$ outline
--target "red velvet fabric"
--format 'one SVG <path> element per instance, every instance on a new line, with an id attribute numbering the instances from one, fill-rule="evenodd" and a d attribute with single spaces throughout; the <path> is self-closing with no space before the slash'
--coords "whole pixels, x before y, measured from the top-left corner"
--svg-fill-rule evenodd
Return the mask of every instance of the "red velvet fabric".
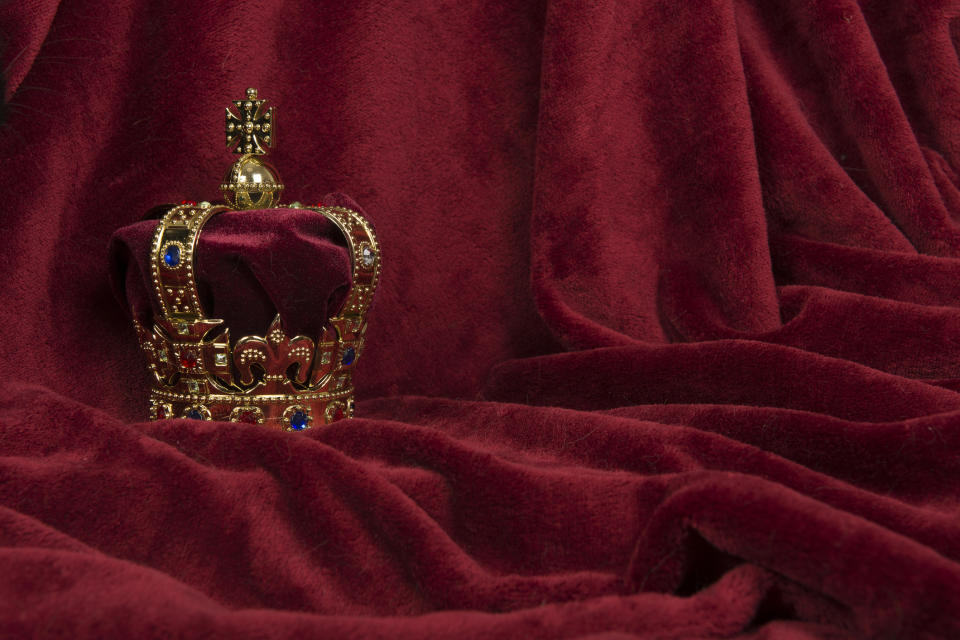
<path id="1" fill-rule="evenodd" d="M 262 335 L 279 312 L 287 334 L 320 337 L 328 318 L 341 308 L 351 281 L 350 260 L 342 233 L 323 216 L 308 210 L 273 209 L 254 211 L 229 211 L 217 214 L 206 223 L 199 237 L 196 260 L 197 290 L 207 317 L 223 319 L 234 341 L 245 335 Z M 151 327 L 160 307 L 153 288 L 151 273 L 152 241 L 157 225 L 157 219 L 147 219 L 120 228 L 111 239 L 109 257 L 114 294 L 145 327 Z M 320 204 L 348 207 L 363 214 L 363 209 L 343 194 L 329 194 Z"/>
<path id="2" fill-rule="evenodd" d="M 831 0 L 579 2 L 337 3 L 91 2 L 30 0 L 0 7 L 10 117 L 0 130 L 3 205 L 0 267 L 0 637 L 331 637 L 960 638 L 960 109 L 960 3 Z M 278 105 L 279 148 L 273 158 L 287 184 L 285 199 L 315 202 L 323 192 L 350 193 L 377 225 L 385 269 L 357 378 L 360 418 L 303 434 L 183 420 L 144 422 L 147 379 L 126 314 L 109 289 L 108 239 L 158 202 L 211 199 L 230 159 L 222 150 L 222 107 L 251 85 Z M 290 245 L 236 235 L 243 225 L 224 216 L 209 238 L 239 249 L 255 280 L 259 261 L 247 248 Z M 323 229 L 292 229 L 308 242 L 325 243 Z"/>

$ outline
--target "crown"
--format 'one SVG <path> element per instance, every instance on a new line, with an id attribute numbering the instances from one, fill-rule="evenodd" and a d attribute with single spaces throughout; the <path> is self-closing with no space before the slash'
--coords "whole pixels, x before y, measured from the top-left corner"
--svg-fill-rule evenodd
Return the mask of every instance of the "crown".
<path id="1" fill-rule="evenodd" d="M 150 248 L 150 278 L 159 311 L 150 330 L 135 318 L 134 324 L 154 382 L 150 400 L 150 419 L 174 417 L 253 423 L 296 431 L 354 416 L 352 372 L 363 350 L 367 311 L 376 288 L 380 271 L 380 250 L 371 224 L 355 210 L 337 206 L 305 207 L 293 202 L 288 208 L 311 210 L 333 223 L 344 236 L 351 261 L 352 281 L 341 309 L 326 321 L 320 336 L 288 335 L 279 313 L 263 335 L 247 335 L 233 342 L 222 319 L 208 318 L 201 305 L 196 278 L 195 260 L 200 235 L 207 221 L 223 211 L 277 207 L 282 186 L 276 170 L 261 157 L 276 143 L 274 107 L 265 108 L 255 89 L 248 89 L 246 99 L 233 101 L 237 113 L 226 110 L 226 146 L 242 156 L 231 166 L 221 187 L 227 205 L 187 201 L 168 209 L 157 225 Z"/>

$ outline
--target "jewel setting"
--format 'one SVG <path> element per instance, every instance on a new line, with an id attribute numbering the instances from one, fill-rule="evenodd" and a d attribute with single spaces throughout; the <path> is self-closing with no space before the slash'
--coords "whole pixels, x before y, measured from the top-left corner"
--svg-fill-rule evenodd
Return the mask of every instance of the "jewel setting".
<path id="1" fill-rule="evenodd" d="M 364 267 L 368 268 L 372 268 L 376 261 L 376 254 L 370 245 L 365 244 L 361 246 L 360 253 L 360 260 Z"/>
<path id="2" fill-rule="evenodd" d="M 180 359 L 180 363 L 183 368 L 190 369 L 196 368 L 198 363 L 197 355 L 195 351 L 191 349 L 187 349 L 182 352 Z"/>
<path id="3" fill-rule="evenodd" d="M 286 423 L 286 430 L 291 431 L 301 431 L 311 427 L 311 417 L 309 409 L 301 405 L 295 405 L 287 408 L 282 415 Z"/>
<path id="4" fill-rule="evenodd" d="M 198 404 L 196 405 L 188 406 L 184 412 L 183 417 L 188 419 L 197 420 L 206 420 L 208 421 L 212 419 L 210 411 L 205 405 Z"/>
<path id="5" fill-rule="evenodd" d="M 162 262 L 164 266 L 171 269 L 177 269 L 180 265 L 183 251 L 183 247 L 177 242 L 170 242 L 162 248 Z"/>
<path id="6" fill-rule="evenodd" d="M 348 346 L 344 351 L 341 360 L 341 364 L 344 366 L 348 366 L 352 365 L 356 357 L 356 349 L 352 346 Z"/>
<path id="7" fill-rule="evenodd" d="M 241 406 L 234 408 L 230 415 L 230 421 L 248 424 L 262 424 L 264 420 L 263 412 L 258 407 L 250 406 Z"/>
<path id="8" fill-rule="evenodd" d="M 294 412 L 290 419 L 290 427 L 295 430 L 302 430 L 308 426 L 309 419 L 306 413 L 298 410 Z"/>

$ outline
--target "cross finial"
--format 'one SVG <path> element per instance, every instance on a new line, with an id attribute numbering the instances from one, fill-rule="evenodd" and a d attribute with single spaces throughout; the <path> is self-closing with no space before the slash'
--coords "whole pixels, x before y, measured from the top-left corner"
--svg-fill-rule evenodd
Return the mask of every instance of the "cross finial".
<path id="1" fill-rule="evenodd" d="M 239 115 L 235 115 L 230 109 L 226 107 L 226 143 L 228 148 L 239 154 L 266 155 L 266 149 L 274 146 L 275 135 L 274 122 L 274 107 L 264 108 L 265 100 L 257 99 L 258 94 L 256 88 L 248 88 L 246 92 L 246 99 L 233 101 Z"/>
<path id="2" fill-rule="evenodd" d="M 269 208 L 278 204 L 282 184 L 276 171 L 266 160 L 259 157 L 267 153 L 266 149 L 274 146 L 275 130 L 273 107 L 264 107 L 265 100 L 258 99 L 257 89 L 249 88 L 246 92 L 246 99 L 232 101 L 237 110 L 236 114 L 226 107 L 226 146 L 242 156 L 230 167 L 221 185 L 221 189 L 227 202 L 237 209 L 248 209 Z"/>

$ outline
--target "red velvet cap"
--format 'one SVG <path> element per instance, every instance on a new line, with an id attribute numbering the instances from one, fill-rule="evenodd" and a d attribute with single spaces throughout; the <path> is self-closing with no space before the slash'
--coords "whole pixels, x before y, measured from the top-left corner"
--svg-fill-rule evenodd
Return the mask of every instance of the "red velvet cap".
<path id="1" fill-rule="evenodd" d="M 263 335 L 276 313 L 280 313 L 286 331 L 291 335 L 318 336 L 330 315 L 340 309 L 351 282 L 351 266 L 345 240 L 339 230 L 323 216 L 309 210 L 280 208 L 276 209 L 225 212 L 214 216 L 205 226 L 199 237 L 196 261 L 197 282 L 202 305 L 209 318 L 223 318 L 234 339 L 247 335 Z M 145 326 L 150 327 L 159 308 L 150 279 L 150 247 L 157 220 L 145 220 L 122 227 L 113 234 L 110 246 L 111 278 L 115 294 Z M 362 212 L 350 198 L 340 193 L 324 197 L 323 204 L 343 206 Z"/>

